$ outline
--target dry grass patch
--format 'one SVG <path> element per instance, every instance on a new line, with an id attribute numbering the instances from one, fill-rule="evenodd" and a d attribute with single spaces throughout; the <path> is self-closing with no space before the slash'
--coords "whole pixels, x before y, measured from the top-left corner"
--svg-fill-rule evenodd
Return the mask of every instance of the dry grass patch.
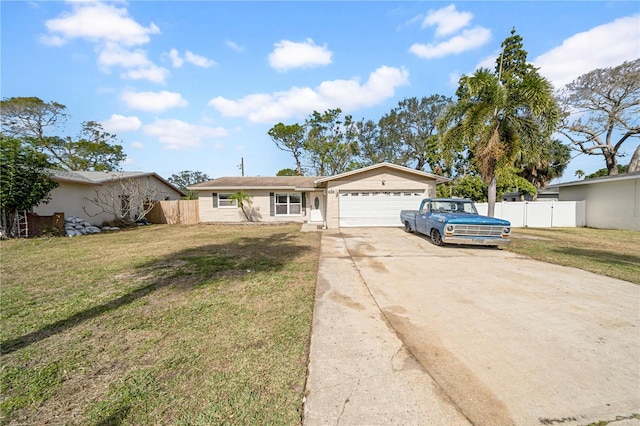
<path id="1" fill-rule="evenodd" d="M 0 404 L 3 424 L 300 424 L 320 238 L 318 233 L 299 233 L 299 225 L 265 226 L 175 226 L 155 225 L 112 234 L 99 234 L 86 237 L 3 241 L 2 248 L 2 375 Z"/>
<path id="2" fill-rule="evenodd" d="M 608 276 L 640 284 L 640 254 L 637 249 L 640 245 L 640 232 L 634 231 L 598 229 L 590 228 L 514 228 L 511 243 L 506 249 L 543 261 L 582 269 L 602 275 Z"/>

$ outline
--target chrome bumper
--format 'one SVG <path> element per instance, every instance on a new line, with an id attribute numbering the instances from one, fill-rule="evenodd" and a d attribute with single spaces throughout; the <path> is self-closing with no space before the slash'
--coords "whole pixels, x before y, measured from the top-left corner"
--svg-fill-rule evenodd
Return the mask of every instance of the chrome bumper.
<path id="1" fill-rule="evenodd" d="M 459 237 L 453 236 L 449 237 L 445 236 L 442 236 L 442 242 L 449 244 L 474 245 L 493 246 L 505 246 L 509 244 L 511 240 L 507 238 L 483 237 Z"/>

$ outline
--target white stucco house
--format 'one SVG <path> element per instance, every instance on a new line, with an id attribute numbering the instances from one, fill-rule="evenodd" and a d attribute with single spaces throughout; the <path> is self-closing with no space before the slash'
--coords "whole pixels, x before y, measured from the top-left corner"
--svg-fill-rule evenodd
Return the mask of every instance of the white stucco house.
<path id="1" fill-rule="evenodd" d="M 635 172 L 558 184 L 559 196 L 559 201 L 585 201 L 586 208 L 585 217 L 587 227 L 611 229 L 618 229 L 640 231 L 640 172 Z"/>
<path id="2" fill-rule="evenodd" d="M 94 225 L 99 226 L 117 221 L 124 211 L 132 217 L 142 208 L 143 204 L 150 201 L 177 200 L 186 195 L 185 193 L 155 173 L 141 172 L 127 172 L 117 171 L 111 172 L 71 171 L 51 170 L 53 180 L 60 185 L 51 192 L 51 200 L 47 203 L 42 203 L 33 208 L 33 212 L 41 216 L 45 216 L 60 212 L 64 213 L 66 217 L 73 216 L 80 217 Z"/>
<path id="3" fill-rule="evenodd" d="M 200 222 L 240 222 L 248 220 L 235 201 L 228 197 L 241 190 L 251 195 L 251 202 L 244 207 L 250 221 L 260 222 L 298 222 L 318 225 L 327 228 L 367 226 L 400 226 L 400 209 L 416 209 L 424 197 L 436 196 L 436 184 L 449 180 L 441 176 L 388 163 L 382 163 L 333 176 L 222 177 L 194 185 L 186 189 L 198 192 Z"/>

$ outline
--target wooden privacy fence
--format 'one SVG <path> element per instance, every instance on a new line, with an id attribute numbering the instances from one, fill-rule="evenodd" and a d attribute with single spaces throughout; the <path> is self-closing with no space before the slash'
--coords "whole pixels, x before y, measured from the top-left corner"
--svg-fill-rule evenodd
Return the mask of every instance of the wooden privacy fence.
<path id="1" fill-rule="evenodd" d="M 195 224 L 199 223 L 199 219 L 198 200 L 171 200 L 167 201 L 160 201 L 156 203 L 151 211 L 146 216 L 147 220 L 152 223 L 161 224 Z"/>

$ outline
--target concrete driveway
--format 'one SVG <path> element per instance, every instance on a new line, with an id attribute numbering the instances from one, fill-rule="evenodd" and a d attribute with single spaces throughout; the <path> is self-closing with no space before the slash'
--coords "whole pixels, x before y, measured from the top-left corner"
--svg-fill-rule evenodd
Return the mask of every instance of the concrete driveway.
<path id="1" fill-rule="evenodd" d="M 433 246 L 426 238 L 394 228 L 365 228 L 324 231 L 311 346 L 310 365 L 305 408 L 305 424 L 368 424 L 585 425 L 599 420 L 617 425 L 640 424 L 640 286 L 574 269 L 529 260 L 501 249 Z"/>

